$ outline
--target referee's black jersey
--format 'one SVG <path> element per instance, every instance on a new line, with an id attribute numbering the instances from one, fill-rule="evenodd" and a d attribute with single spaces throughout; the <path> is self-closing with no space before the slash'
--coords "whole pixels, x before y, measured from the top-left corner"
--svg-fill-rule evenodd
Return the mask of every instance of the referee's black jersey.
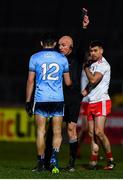
<path id="1" fill-rule="evenodd" d="M 64 91 L 64 96 L 65 104 L 77 103 L 78 102 L 79 104 L 82 98 L 81 93 L 81 75 L 83 62 L 85 54 L 86 49 L 87 51 L 88 37 L 88 31 L 83 29 L 80 33 L 79 31 L 79 37 L 77 34 L 77 38 L 74 40 L 74 47 L 72 51 L 72 53 L 67 56 L 66 56 L 68 60 L 69 64 L 69 68 L 70 74 L 72 81 L 72 86 L 66 86 L 64 82 L 63 88 L 64 86 L 63 93 Z"/>
<path id="2" fill-rule="evenodd" d="M 71 53 L 68 57 L 67 55 L 67 57 L 69 64 L 69 68 L 70 76 L 72 80 L 72 85 L 70 86 L 66 86 L 64 82 L 64 84 L 63 88 L 64 96 L 65 104 L 68 104 L 72 102 L 80 102 L 81 100 L 81 90 L 80 83 L 81 85 L 80 81 L 82 68 L 82 64 L 80 60 L 79 61 L 78 57 Z"/>

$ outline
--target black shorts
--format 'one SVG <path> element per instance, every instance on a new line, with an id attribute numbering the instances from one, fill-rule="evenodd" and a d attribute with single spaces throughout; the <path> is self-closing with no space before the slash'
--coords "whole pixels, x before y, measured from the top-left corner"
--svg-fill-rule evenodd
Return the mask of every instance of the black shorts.
<path id="1" fill-rule="evenodd" d="M 65 104 L 64 119 L 65 122 L 68 123 L 72 122 L 77 123 L 80 110 L 80 103 L 79 102 L 75 102 L 73 103 Z"/>
<path id="2" fill-rule="evenodd" d="M 64 103 L 62 102 L 36 102 L 34 109 L 34 114 L 40 115 L 44 117 L 49 117 L 60 116 L 64 116 Z"/>

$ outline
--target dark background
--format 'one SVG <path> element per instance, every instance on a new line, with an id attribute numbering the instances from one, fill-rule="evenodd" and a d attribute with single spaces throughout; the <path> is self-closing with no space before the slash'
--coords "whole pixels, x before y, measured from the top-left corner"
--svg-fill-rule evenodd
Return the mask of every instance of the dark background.
<path id="1" fill-rule="evenodd" d="M 25 102 L 25 92 L 28 69 L 28 62 L 31 55 L 39 50 L 40 50 L 40 40 L 41 36 L 44 32 L 51 31 L 58 33 L 67 33 L 71 32 L 73 35 L 80 31 L 81 21 L 81 13 L 82 7 L 87 7 L 90 20 L 90 24 L 88 28 L 89 32 L 89 36 L 87 37 L 87 41 L 94 39 L 102 40 L 105 46 L 105 50 L 104 54 L 107 59 L 111 65 L 112 71 L 112 78 L 110 88 L 110 92 L 111 96 L 123 92 L 123 54 L 122 47 L 123 35 L 122 4 L 122 0 L 115 1 L 109 0 L 105 0 L 101 1 L 97 0 L 90 0 L 86 1 L 82 0 L 39 0 L 24 0 L 1 0 L 0 3 L 0 104 L 3 105 L 21 104 L 22 106 Z"/>

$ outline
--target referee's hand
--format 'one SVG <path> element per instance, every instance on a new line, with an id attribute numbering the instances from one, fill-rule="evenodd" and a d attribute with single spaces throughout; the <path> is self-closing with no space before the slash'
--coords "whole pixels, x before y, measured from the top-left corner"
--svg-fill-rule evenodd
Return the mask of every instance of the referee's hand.
<path id="1" fill-rule="evenodd" d="M 33 103 L 31 102 L 26 102 L 26 106 L 25 107 L 27 114 L 31 117 L 33 113 Z"/>

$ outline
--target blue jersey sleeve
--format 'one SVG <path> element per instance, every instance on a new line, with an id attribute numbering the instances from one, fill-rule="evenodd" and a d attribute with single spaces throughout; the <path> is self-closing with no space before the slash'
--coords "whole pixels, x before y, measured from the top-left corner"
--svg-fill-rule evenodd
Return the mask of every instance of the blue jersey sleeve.
<path id="1" fill-rule="evenodd" d="M 64 57 L 64 73 L 70 72 L 69 71 L 69 66 L 68 61 L 66 57 Z"/>
<path id="2" fill-rule="evenodd" d="M 35 72 L 35 60 L 33 56 L 31 56 L 29 63 L 29 71 L 31 71 Z"/>

